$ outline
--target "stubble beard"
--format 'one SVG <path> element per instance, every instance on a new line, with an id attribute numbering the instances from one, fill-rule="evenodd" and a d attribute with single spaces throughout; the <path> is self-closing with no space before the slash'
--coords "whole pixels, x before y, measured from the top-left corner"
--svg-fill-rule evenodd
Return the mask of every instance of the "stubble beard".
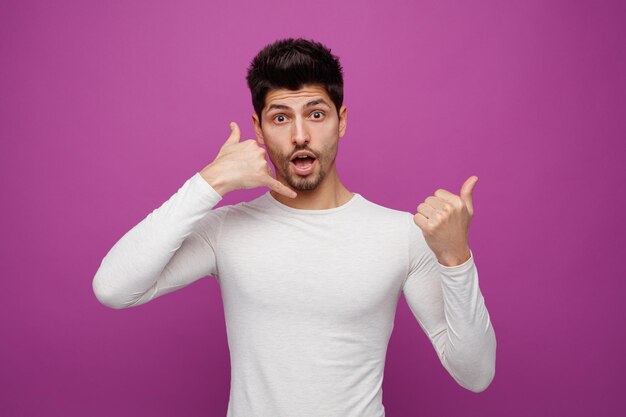
<path id="1" fill-rule="evenodd" d="M 316 164 L 318 165 L 313 172 L 305 176 L 301 176 L 294 171 L 291 165 L 290 157 L 293 153 L 289 155 L 278 154 L 266 146 L 270 158 L 275 168 L 280 167 L 280 173 L 290 187 L 297 191 L 307 191 L 316 189 L 324 179 L 328 172 L 328 168 L 334 164 L 338 146 L 338 141 L 332 146 L 324 149 L 320 152 L 316 153 Z"/>

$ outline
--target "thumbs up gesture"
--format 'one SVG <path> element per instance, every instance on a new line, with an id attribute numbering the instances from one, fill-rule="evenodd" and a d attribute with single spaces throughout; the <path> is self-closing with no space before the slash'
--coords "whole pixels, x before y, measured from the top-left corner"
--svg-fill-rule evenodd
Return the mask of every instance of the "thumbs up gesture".
<path id="1" fill-rule="evenodd" d="M 267 186 L 284 196 L 295 198 L 298 194 L 293 190 L 274 178 L 273 173 L 266 159 L 266 150 L 258 145 L 257 141 L 253 139 L 240 141 L 241 133 L 238 125 L 233 121 L 230 126 L 231 132 L 228 138 L 221 148 L 215 160 L 200 172 L 201 176 L 221 195 L 237 189 L 246 189 Z"/>
<path id="2" fill-rule="evenodd" d="M 468 239 L 470 221 L 473 215 L 472 192 L 475 185 L 478 180 L 478 176 L 471 176 L 463 184 L 460 191 L 460 196 L 443 189 L 437 189 L 433 195 L 428 197 L 417 206 L 417 212 L 414 217 L 414 221 L 421 230 L 428 245 L 443 266 L 454 266 L 462 264 L 470 258 L 470 253 Z"/>

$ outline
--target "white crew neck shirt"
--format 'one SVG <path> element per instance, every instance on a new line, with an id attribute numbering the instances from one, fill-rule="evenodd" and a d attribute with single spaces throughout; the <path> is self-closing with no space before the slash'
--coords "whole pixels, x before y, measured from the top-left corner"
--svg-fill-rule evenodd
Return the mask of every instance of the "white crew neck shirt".
<path id="1" fill-rule="evenodd" d="M 231 363 L 231 386 L 227 417 L 383 417 L 382 385 L 385 359 L 399 297 L 403 294 L 419 325 L 431 341 L 442 365 L 461 386 L 476 392 L 484 391 L 495 375 L 496 337 L 480 290 L 473 253 L 465 263 L 450 268 L 439 264 L 410 213 L 379 206 L 355 192 L 348 202 L 331 209 L 312 210 L 292 208 L 276 200 L 269 191 L 252 201 L 214 208 L 222 198 L 197 172 L 172 196 L 127 233 L 112 248 L 104 258 L 94 278 L 93 289 L 100 302 L 114 309 L 138 306 L 209 275 L 218 281 L 223 301 Z"/>

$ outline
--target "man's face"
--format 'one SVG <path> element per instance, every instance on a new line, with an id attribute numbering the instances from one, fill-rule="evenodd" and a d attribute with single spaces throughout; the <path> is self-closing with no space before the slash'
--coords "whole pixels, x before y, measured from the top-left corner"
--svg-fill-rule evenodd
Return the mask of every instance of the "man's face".
<path id="1" fill-rule="evenodd" d="M 318 187 L 329 172 L 334 172 L 339 138 L 345 134 L 347 110 L 344 104 L 338 115 L 334 104 L 323 87 L 316 85 L 306 85 L 299 90 L 275 89 L 268 92 L 262 114 L 262 129 L 257 114 L 252 114 L 258 141 L 264 145 L 275 168 L 277 179 L 284 178 L 289 186 L 295 190 L 312 190 Z M 315 158 L 310 168 L 305 168 L 311 159 L 305 159 L 300 162 L 292 162 L 293 156 L 299 151 L 307 151 L 313 154 Z"/>

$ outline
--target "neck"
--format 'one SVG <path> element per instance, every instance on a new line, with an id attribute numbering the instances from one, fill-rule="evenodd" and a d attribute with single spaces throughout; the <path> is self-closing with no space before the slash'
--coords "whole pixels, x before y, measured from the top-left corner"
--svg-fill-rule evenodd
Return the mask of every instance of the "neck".
<path id="1" fill-rule="evenodd" d="M 296 198 L 292 198 L 284 196 L 274 191 L 270 191 L 271 195 L 279 202 L 290 207 L 299 209 L 316 210 L 335 208 L 347 203 L 354 195 L 340 181 L 335 168 L 332 169 L 316 189 L 310 190 L 294 190 L 298 193 Z M 282 183 L 287 185 L 283 178 L 278 178 Z"/>

